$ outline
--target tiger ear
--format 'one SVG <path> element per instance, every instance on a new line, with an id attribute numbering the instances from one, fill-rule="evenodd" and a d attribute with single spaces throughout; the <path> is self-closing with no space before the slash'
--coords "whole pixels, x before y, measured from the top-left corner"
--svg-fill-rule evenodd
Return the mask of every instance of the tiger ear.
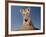
<path id="1" fill-rule="evenodd" d="M 20 9 L 20 13 L 23 14 L 23 9 Z"/>
<path id="2" fill-rule="evenodd" d="M 21 10 L 20 8 L 20 12 L 23 12 Z"/>
<path id="3" fill-rule="evenodd" d="M 31 11 L 33 10 L 29 9 L 31 13 Z"/>
<path id="4" fill-rule="evenodd" d="M 31 12 L 31 10 L 32 9 L 28 8 L 28 11 Z"/>

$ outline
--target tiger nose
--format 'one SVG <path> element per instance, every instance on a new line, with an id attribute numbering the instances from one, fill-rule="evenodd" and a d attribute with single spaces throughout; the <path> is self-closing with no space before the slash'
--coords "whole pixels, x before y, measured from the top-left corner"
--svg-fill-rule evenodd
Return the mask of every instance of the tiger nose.
<path id="1" fill-rule="evenodd" d="M 27 20 L 29 19 L 25 19 L 25 22 L 29 21 Z"/>

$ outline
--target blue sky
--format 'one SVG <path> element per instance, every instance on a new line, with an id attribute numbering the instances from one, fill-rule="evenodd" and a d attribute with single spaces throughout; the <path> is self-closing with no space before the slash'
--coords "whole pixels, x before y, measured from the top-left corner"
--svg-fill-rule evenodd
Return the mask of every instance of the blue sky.
<path id="1" fill-rule="evenodd" d="M 22 15 L 19 10 L 25 7 L 26 6 L 11 6 L 11 30 L 14 31 L 18 30 L 21 26 L 23 22 L 23 18 Z M 32 12 L 31 10 L 30 17 L 31 15 L 33 25 L 37 28 L 40 29 L 40 7 L 34 7 L 28 6 L 26 7 L 31 8 Z"/>

